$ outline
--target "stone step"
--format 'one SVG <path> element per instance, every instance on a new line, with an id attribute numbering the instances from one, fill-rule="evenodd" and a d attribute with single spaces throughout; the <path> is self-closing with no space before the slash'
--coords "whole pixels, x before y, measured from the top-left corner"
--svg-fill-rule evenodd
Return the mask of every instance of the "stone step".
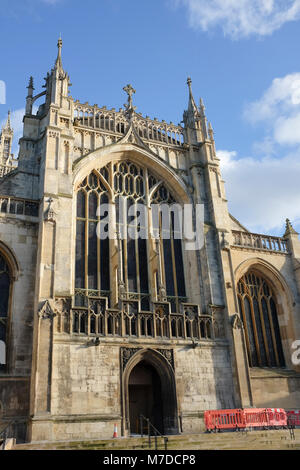
<path id="1" fill-rule="evenodd" d="M 209 450 L 222 449 L 300 449 L 300 428 L 295 431 L 295 440 L 291 440 L 289 431 L 285 430 L 243 432 L 207 434 L 208 433 L 194 434 L 185 434 L 173 436 L 168 436 L 168 450 L 190 450 L 205 449 Z M 44 442 L 39 442 L 15 445 L 13 450 L 105 450 L 109 449 L 114 450 L 130 450 L 149 449 L 148 444 L 148 438 L 135 437 L 126 438 L 119 438 L 108 440 L 72 441 Z M 158 437 L 158 449 L 164 449 L 164 440 Z M 154 449 L 154 438 L 152 438 L 152 449 Z"/>

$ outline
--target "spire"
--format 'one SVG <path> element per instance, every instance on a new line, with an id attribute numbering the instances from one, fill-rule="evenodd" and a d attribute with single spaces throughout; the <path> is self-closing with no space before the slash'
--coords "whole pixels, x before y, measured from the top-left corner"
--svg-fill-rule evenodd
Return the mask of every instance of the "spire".
<path id="1" fill-rule="evenodd" d="M 5 124 L 2 128 L 2 131 L 0 131 L 0 163 L 5 165 L 9 163 L 11 156 L 11 151 L 13 135 L 13 130 L 11 126 L 11 113 L 12 112 L 8 111 L 8 116 Z"/>
<path id="2" fill-rule="evenodd" d="M 62 69 L 62 59 L 61 55 L 63 42 L 62 41 L 61 35 L 60 34 L 57 45 L 58 49 L 58 53 L 57 58 L 55 63 L 55 67 L 56 69 L 58 68 Z"/>
<path id="3" fill-rule="evenodd" d="M 8 114 L 8 115 L 6 123 L 3 128 L 3 130 L 12 131 L 10 118 L 11 114 L 11 112 L 9 109 Z"/>
<path id="4" fill-rule="evenodd" d="M 33 78 L 34 77 L 30 76 L 29 83 L 27 87 L 28 91 L 28 97 L 32 97 L 33 95 L 34 87 Z"/>
<path id="5" fill-rule="evenodd" d="M 31 115 L 32 113 L 32 108 L 34 100 L 33 94 L 34 90 L 33 76 L 30 76 L 29 83 L 27 87 L 28 91 L 28 93 L 26 99 L 26 105 L 25 114 L 27 115 Z"/>
<path id="6" fill-rule="evenodd" d="M 205 107 L 203 101 L 202 97 L 201 99 L 200 97 L 200 111 L 202 116 L 205 117 Z"/>
<path id="7" fill-rule="evenodd" d="M 208 126 L 208 133 L 211 141 L 214 141 L 214 132 L 211 124 L 209 121 Z"/>
<path id="8" fill-rule="evenodd" d="M 200 98 L 200 104 L 199 108 L 200 112 L 200 119 L 201 123 L 202 133 L 204 139 L 207 139 L 208 135 L 207 126 L 207 120 L 205 112 L 205 108 L 204 103 L 202 98 Z M 210 132 L 212 132 L 212 128 L 210 125 Z M 213 134 L 212 135 L 213 137 Z"/>
<path id="9" fill-rule="evenodd" d="M 289 219 L 286 219 L 286 229 L 285 233 L 283 237 L 285 237 L 289 235 L 298 235 L 298 232 L 296 232 L 291 223 Z"/>
<path id="10" fill-rule="evenodd" d="M 189 99 L 188 108 L 188 112 L 196 113 L 198 112 L 196 104 L 193 96 L 191 84 L 192 84 L 192 81 L 190 77 L 188 77 L 187 82 L 187 84 L 189 88 Z"/>
<path id="11" fill-rule="evenodd" d="M 3 132 L 7 135 L 11 135 L 13 134 L 13 130 L 11 126 L 11 112 L 9 109 L 8 114 L 8 116 L 5 124 L 2 128 L 2 132 Z"/>

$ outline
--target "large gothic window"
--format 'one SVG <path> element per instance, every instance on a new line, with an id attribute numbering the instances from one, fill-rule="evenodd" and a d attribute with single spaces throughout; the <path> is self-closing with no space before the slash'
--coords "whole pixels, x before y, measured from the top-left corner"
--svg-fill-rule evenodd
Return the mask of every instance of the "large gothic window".
<path id="1" fill-rule="evenodd" d="M 113 183 L 114 187 L 116 210 L 116 223 L 118 233 L 125 235 L 122 242 L 123 276 L 126 291 L 130 294 L 139 293 L 141 300 L 141 310 L 149 310 L 150 306 L 149 301 L 149 282 L 148 277 L 147 254 L 146 201 L 146 190 L 145 171 L 134 164 L 129 162 L 121 162 L 113 165 L 114 177 Z M 137 203 L 143 207 L 143 213 L 144 217 L 138 218 L 139 214 Z M 130 228 L 130 236 L 127 235 Z"/>
<path id="2" fill-rule="evenodd" d="M 171 212 L 167 225 L 162 225 L 162 221 L 160 216 L 159 222 L 160 244 L 160 250 L 162 254 L 163 281 L 166 288 L 167 299 L 171 304 L 171 308 L 172 312 L 179 312 L 179 302 L 186 300 L 183 264 L 182 245 L 181 237 L 182 235 L 180 228 L 176 222 L 176 217 L 177 211 Z M 155 190 L 151 199 L 151 204 L 156 204 L 161 205 L 166 204 L 172 208 L 176 202 L 168 190 L 162 185 Z M 155 228 L 155 221 L 153 224 Z"/>
<path id="3" fill-rule="evenodd" d="M 277 313 L 276 300 L 273 290 L 270 284 L 260 275 L 250 271 L 239 280 L 238 287 L 238 296 L 240 313 L 244 324 L 249 363 L 250 367 L 284 367 L 285 365 Z"/>
<path id="4" fill-rule="evenodd" d="M 100 205 L 108 203 L 109 201 L 107 190 L 101 178 L 101 173 L 94 171 L 81 183 L 77 194 L 77 216 L 76 239 L 76 255 L 75 278 L 75 285 L 76 293 L 82 296 L 96 296 L 101 295 L 108 296 L 110 289 L 109 262 L 109 239 L 100 239 L 97 235 L 97 223 L 102 224 L 103 217 L 97 216 L 97 210 Z"/>
<path id="5" fill-rule="evenodd" d="M 110 297 L 111 281 L 113 275 L 110 271 L 110 241 L 107 237 L 104 241 L 97 236 L 97 225 L 103 224 L 103 231 L 107 222 L 107 217 L 99 217 L 101 204 L 113 202 L 114 214 L 109 224 L 115 224 L 115 233 L 122 234 L 119 249 L 122 281 L 124 285 L 125 297 L 129 300 L 140 301 L 140 308 L 144 311 L 150 310 L 150 288 L 153 273 L 149 273 L 149 241 L 150 235 L 148 211 L 152 204 L 172 204 L 176 201 L 162 181 L 150 174 L 147 169 L 129 161 L 119 161 L 108 165 L 100 169 L 92 171 L 90 175 L 83 180 L 77 189 L 76 263 L 75 270 L 75 293 L 85 297 L 98 296 Z M 160 245 L 159 253 L 162 269 L 162 280 L 165 286 L 167 300 L 171 303 L 172 312 L 179 311 L 179 302 L 186 300 L 181 234 L 177 234 L 177 227 L 173 215 L 170 219 L 170 238 L 164 237 L 163 228 L 159 229 Z M 145 217 L 139 217 L 142 211 Z"/>
<path id="6" fill-rule="evenodd" d="M 9 304 L 10 286 L 11 282 L 9 268 L 4 258 L 0 253 L 0 355 L 0 371 L 4 371 L 6 367 L 6 357 L 8 337 L 8 314 Z"/>

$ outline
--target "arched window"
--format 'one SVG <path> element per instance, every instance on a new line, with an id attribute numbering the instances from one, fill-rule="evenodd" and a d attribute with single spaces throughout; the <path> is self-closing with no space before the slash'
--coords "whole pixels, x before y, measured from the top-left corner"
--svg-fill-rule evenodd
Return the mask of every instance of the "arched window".
<path id="1" fill-rule="evenodd" d="M 150 205 L 157 204 L 162 207 L 165 203 L 171 210 L 165 223 L 162 223 L 163 210 L 160 214 L 159 222 L 160 244 L 160 249 L 162 256 L 163 277 L 166 288 L 167 299 L 171 304 L 171 312 L 179 312 L 179 302 L 186 300 L 182 247 L 182 235 L 180 227 L 178 223 L 180 219 L 178 211 L 178 207 L 174 198 L 163 184 L 155 190 Z M 156 224 L 154 220 L 153 224 L 154 228 Z"/>
<path id="2" fill-rule="evenodd" d="M 276 299 L 272 287 L 261 275 L 250 271 L 239 280 L 238 287 L 238 297 L 240 313 L 244 324 L 249 363 L 250 367 L 285 367 L 285 364 L 277 314 Z"/>
<path id="3" fill-rule="evenodd" d="M 130 162 L 120 162 L 113 165 L 114 179 L 114 192 L 116 195 L 116 215 L 117 231 L 123 235 L 122 247 L 123 267 L 123 277 L 125 286 L 125 290 L 135 298 L 134 294 L 138 293 L 141 299 L 141 310 L 150 310 L 149 295 L 149 285 L 147 259 L 147 223 L 146 200 L 146 181 L 144 169 Z"/>
<path id="4" fill-rule="evenodd" d="M 8 331 L 8 318 L 9 302 L 10 292 L 11 278 L 9 268 L 4 257 L 0 253 L 0 371 L 4 371 L 6 369 L 7 355 Z"/>
<path id="5" fill-rule="evenodd" d="M 127 300 L 140 302 L 140 309 L 145 312 L 150 310 L 150 284 L 153 280 L 152 273 L 148 272 L 149 258 L 149 245 L 148 208 L 153 204 L 173 204 L 175 200 L 163 183 L 149 173 L 147 168 L 138 165 L 131 161 L 112 162 L 99 170 L 93 170 L 89 176 L 85 178 L 77 188 L 77 223 L 76 246 L 75 293 L 85 297 L 98 296 L 109 296 L 111 287 L 110 282 L 110 239 L 102 240 L 97 237 L 96 228 L 101 221 L 98 208 L 102 203 L 114 202 L 115 212 L 115 231 L 121 234 L 121 242 L 119 246 L 122 253 L 122 280 L 124 284 L 125 296 Z M 181 237 L 176 236 L 177 227 L 172 216 L 170 219 L 171 236 L 168 240 L 161 235 L 160 244 L 161 248 L 160 252 L 163 275 L 167 298 L 171 303 L 173 312 L 179 311 L 179 300 L 186 301 Z M 107 219 L 101 223 L 107 224 Z"/>
<path id="6" fill-rule="evenodd" d="M 97 224 L 102 224 L 103 217 L 97 216 L 97 209 L 103 204 L 107 204 L 109 201 L 107 190 L 101 178 L 101 173 L 94 171 L 88 177 L 83 180 L 78 189 L 77 196 L 77 215 L 76 240 L 75 290 L 78 295 L 77 302 L 79 306 L 83 298 L 103 295 L 108 297 L 110 289 L 109 256 L 109 238 L 103 239 L 97 236 Z M 106 172 L 102 171 L 105 178 Z"/>

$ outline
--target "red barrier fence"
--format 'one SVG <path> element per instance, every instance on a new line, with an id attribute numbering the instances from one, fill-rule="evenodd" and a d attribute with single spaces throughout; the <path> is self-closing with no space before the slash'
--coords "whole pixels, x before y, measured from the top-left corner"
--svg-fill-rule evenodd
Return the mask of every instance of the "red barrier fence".
<path id="1" fill-rule="evenodd" d="M 295 427 L 296 426 L 300 426 L 300 410 L 290 410 L 292 411 L 287 411 L 287 415 L 288 425 L 291 426 Z"/>
<path id="2" fill-rule="evenodd" d="M 278 408 L 248 408 L 244 409 L 211 410 L 209 410 L 204 412 L 204 420 L 207 431 L 219 431 L 229 429 L 236 429 L 236 430 L 248 428 L 258 428 L 269 429 L 286 428 L 288 423 L 287 418 L 287 414 L 284 409 Z M 300 415 L 297 415 L 299 420 L 300 420 Z"/>

